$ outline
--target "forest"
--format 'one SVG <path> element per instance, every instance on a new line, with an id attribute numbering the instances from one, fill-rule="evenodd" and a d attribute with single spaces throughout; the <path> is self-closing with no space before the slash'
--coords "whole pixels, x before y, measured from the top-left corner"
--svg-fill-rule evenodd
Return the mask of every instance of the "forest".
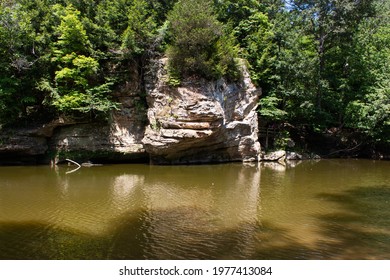
<path id="1" fill-rule="evenodd" d="M 343 130 L 353 132 L 357 145 L 362 142 L 375 146 L 390 147 L 390 1 L 384 0 L 201 0 L 0 0 L 0 128 L 48 120 L 60 115 L 93 120 L 105 120 L 111 111 L 120 108 L 112 93 L 129 80 L 129 69 L 136 67 L 141 74 L 151 60 L 166 56 L 169 60 L 170 86 L 179 86 L 182 79 L 191 75 L 210 80 L 223 78 L 231 80 L 239 79 L 238 60 L 244 60 L 250 70 L 252 81 L 263 90 L 259 103 L 259 116 L 264 126 L 282 128 L 283 134 L 278 143 L 281 147 L 292 131 L 320 133 Z M 140 95 L 144 98 L 145 90 L 140 90 Z"/>

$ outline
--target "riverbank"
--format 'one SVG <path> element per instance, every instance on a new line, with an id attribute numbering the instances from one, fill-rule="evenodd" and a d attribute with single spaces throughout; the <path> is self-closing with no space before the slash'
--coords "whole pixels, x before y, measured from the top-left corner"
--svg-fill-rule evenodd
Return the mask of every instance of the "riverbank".
<path id="1" fill-rule="evenodd" d="M 144 128 L 139 126 L 136 134 L 128 130 L 124 132 L 123 127 L 120 133 L 107 123 L 73 123 L 63 120 L 40 126 L 19 128 L 8 128 L 0 131 L 0 165 L 46 165 L 64 162 L 67 157 L 78 162 L 109 163 L 149 163 L 151 156 L 145 149 L 142 142 Z M 295 130 L 290 130 L 289 138 L 285 139 L 287 143 L 283 149 L 274 148 L 275 141 L 279 141 L 277 135 L 270 133 L 266 136 L 260 128 L 259 139 L 261 146 L 258 161 L 265 161 L 301 160 L 327 158 L 361 158 L 381 160 L 390 160 L 390 148 L 384 144 L 375 146 L 369 143 L 365 143 L 359 135 L 350 131 L 327 131 L 323 133 L 317 133 Z M 199 158 L 198 163 L 233 162 L 228 158 L 216 160 L 209 157 Z M 182 162 L 182 164 L 191 164 L 191 162 Z M 132 130 L 137 127 L 133 125 Z"/>

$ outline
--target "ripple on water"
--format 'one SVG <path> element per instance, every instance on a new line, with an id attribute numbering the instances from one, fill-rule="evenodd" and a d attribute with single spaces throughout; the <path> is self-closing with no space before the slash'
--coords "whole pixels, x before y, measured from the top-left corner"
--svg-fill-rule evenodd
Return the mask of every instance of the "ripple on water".
<path id="1" fill-rule="evenodd" d="M 365 161 L 322 161 L 318 162 L 304 162 L 293 168 L 245 167 L 239 164 L 209 166 L 153 167 L 140 165 L 106 166 L 96 169 L 83 169 L 70 175 L 45 168 L 0 168 L 0 258 L 17 259 L 196 259 L 365 259 L 390 258 L 389 163 Z"/>

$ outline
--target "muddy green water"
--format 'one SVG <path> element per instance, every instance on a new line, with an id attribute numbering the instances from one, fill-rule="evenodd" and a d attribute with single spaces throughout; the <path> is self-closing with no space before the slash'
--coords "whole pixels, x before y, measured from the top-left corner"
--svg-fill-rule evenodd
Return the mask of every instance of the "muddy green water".
<path id="1" fill-rule="evenodd" d="M 363 160 L 325 160 L 316 162 L 309 161 L 286 167 L 275 164 L 261 164 L 250 166 L 239 164 L 184 166 L 114 165 L 88 168 L 84 167 L 73 173 L 67 174 L 73 167 L 63 166 L 52 169 L 46 166 L 32 167 L 0 167 L 0 259 L 390 259 L 390 162 L 383 162 Z"/>

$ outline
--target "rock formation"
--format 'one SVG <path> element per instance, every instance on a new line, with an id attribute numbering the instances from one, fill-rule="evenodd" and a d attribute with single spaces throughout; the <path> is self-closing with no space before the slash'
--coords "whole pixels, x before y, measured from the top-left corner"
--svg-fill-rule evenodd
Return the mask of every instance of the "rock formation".
<path id="1" fill-rule="evenodd" d="M 0 133 L 0 164 L 16 165 L 25 164 L 33 164 L 38 163 L 38 159 L 45 155 L 48 149 L 46 139 L 32 134 L 27 130 L 16 129 L 12 130 L 8 129 Z"/>
<path id="2" fill-rule="evenodd" d="M 141 142 L 145 131 L 146 115 L 146 109 L 142 103 L 139 96 L 139 75 L 135 71 L 130 79 L 133 83 L 130 82 L 114 93 L 120 104 L 120 110 L 116 111 L 111 114 L 110 120 L 106 123 L 88 123 L 63 126 L 57 129 L 53 134 L 49 141 L 49 148 L 56 157 L 56 161 L 60 161 L 68 157 L 82 161 L 103 162 L 130 162 L 147 160 L 147 155 Z"/>
<path id="3" fill-rule="evenodd" d="M 144 134 L 146 119 L 146 109 L 139 97 L 139 75 L 135 72 L 128 78 L 134 83 L 130 82 L 114 93 L 121 106 L 120 110 L 113 112 L 107 122 L 82 122 L 67 118 L 58 118 L 46 124 L 17 129 L 9 129 L 0 131 L 0 164 L 47 164 L 51 161 L 60 162 L 68 158 L 81 162 L 85 161 L 100 162 L 124 162 L 147 161 L 148 157 L 141 142 Z"/>
<path id="4" fill-rule="evenodd" d="M 115 162 L 131 162 L 150 159 L 152 163 L 165 164 L 200 163 L 239 161 L 258 161 L 260 150 L 258 139 L 257 105 L 260 92 L 251 82 L 248 71 L 242 65 L 242 77 L 240 82 L 230 83 L 222 79 L 213 83 L 194 78 L 183 81 L 180 87 L 169 86 L 167 82 L 166 59 L 155 60 L 149 69 L 144 81 L 147 93 L 148 111 L 140 96 L 140 76 L 136 70 L 132 73 L 128 83 L 114 94 L 121 105 L 120 110 L 113 113 L 108 122 L 88 122 L 82 123 L 69 119 L 60 118 L 44 125 L 19 129 L 0 130 L 0 164 L 26 164 L 48 163 L 53 160 L 57 162 L 70 158 L 80 162 L 90 160 L 94 163 L 110 161 Z"/>
<path id="5" fill-rule="evenodd" d="M 146 77 L 149 124 L 146 129 L 142 142 L 151 159 L 151 163 L 166 164 L 199 163 L 237 161 L 259 161 L 260 146 L 258 139 L 258 123 L 256 110 L 260 92 L 251 82 L 249 74 L 243 64 L 241 81 L 232 84 L 222 79 L 212 82 L 196 79 L 187 79 L 178 87 L 169 86 L 167 82 L 168 76 L 166 69 L 167 59 L 162 59 L 155 62 Z"/>

